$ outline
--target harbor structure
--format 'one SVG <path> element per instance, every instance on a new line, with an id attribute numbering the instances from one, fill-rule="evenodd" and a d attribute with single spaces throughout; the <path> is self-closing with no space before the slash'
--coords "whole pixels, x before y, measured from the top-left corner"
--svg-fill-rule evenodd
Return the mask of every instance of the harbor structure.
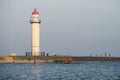
<path id="1" fill-rule="evenodd" d="M 33 12 L 32 13 L 32 17 L 30 21 L 30 22 L 32 25 L 32 56 L 39 56 L 40 54 L 40 26 L 41 20 L 39 18 L 39 13 L 36 8 L 35 8 Z"/>

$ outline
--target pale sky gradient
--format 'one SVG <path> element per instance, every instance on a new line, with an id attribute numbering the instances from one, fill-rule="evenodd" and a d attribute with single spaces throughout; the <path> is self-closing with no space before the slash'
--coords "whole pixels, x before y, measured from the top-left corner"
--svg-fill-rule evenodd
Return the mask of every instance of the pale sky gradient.
<path id="1" fill-rule="evenodd" d="M 109 55 L 109 53 L 113 56 L 120 56 L 120 0 L 0 0 L 0 55 L 8 55 L 12 52 L 16 52 L 18 56 L 19 55 L 24 55 L 26 51 L 31 51 L 31 23 L 30 25 L 31 14 L 36 7 L 39 12 L 40 12 L 40 18 L 42 22 L 41 25 L 41 51 L 45 51 L 51 54 L 63 55 L 62 54 L 66 55 L 83 56 L 89 56 L 91 52 L 95 57 L 96 54 L 100 56 L 100 55 L 105 53 L 106 51 Z"/>

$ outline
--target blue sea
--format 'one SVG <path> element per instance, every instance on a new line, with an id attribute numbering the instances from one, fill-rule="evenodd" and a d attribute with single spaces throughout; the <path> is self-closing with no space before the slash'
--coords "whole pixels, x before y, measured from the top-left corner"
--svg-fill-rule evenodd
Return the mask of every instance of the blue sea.
<path id="1" fill-rule="evenodd" d="M 61 64 L 47 63 L 33 64 L 0 64 L 0 80 L 120 80 L 120 62 L 81 62 L 83 63 L 75 64 Z"/>

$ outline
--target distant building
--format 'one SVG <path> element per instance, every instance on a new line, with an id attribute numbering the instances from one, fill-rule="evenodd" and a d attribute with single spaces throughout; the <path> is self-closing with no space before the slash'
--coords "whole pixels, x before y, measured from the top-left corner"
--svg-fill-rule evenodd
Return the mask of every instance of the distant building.
<path id="1" fill-rule="evenodd" d="M 16 56 L 16 54 L 17 53 L 13 52 L 9 55 L 12 56 Z"/>

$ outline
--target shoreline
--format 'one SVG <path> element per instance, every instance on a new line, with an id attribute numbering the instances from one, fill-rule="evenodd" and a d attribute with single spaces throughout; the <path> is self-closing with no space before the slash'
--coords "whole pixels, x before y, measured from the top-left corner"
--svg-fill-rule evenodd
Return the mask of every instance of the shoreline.
<path id="1" fill-rule="evenodd" d="M 80 56 L 82 57 L 77 56 L 79 57 L 69 56 L 0 56 L 0 64 L 28 64 L 43 63 L 56 63 L 53 61 L 58 60 L 58 61 L 62 60 L 67 61 L 72 64 L 72 62 L 78 63 L 83 62 L 120 62 L 120 57 L 93 57 L 85 56 L 87 57 Z"/>

